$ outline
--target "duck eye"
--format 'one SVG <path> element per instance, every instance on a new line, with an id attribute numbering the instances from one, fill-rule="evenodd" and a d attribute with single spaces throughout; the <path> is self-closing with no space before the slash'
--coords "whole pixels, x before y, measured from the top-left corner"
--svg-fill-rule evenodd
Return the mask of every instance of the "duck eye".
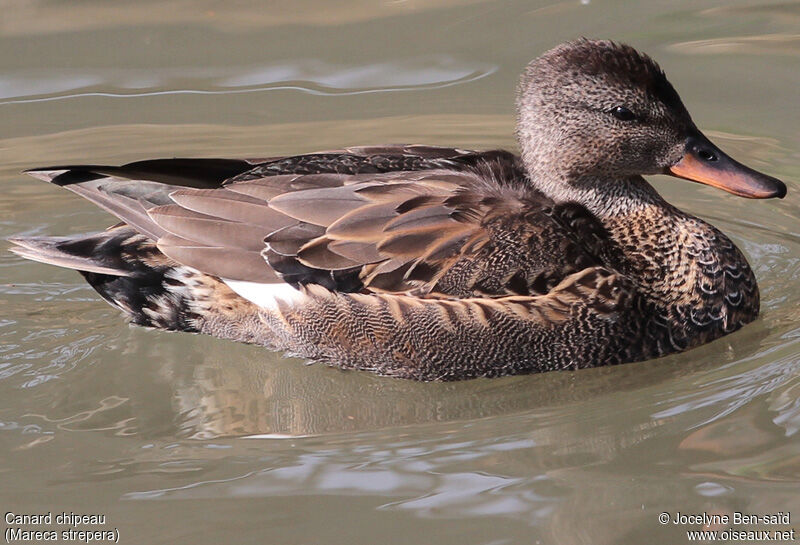
<path id="1" fill-rule="evenodd" d="M 627 108 L 623 106 L 617 106 L 611 110 L 611 114 L 616 118 L 622 121 L 631 121 L 636 119 L 636 115 Z"/>

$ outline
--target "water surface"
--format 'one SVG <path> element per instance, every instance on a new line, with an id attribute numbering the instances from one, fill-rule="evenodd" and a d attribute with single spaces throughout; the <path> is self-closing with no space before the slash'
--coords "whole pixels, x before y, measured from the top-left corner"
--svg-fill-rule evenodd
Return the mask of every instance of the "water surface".
<path id="1" fill-rule="evenodd" d="M 421 384 L 314 366 L 253 347 L 192 335 L 132 329 L 73 272 L 31 263 L 0 252 L 0 501 L 4 512 L 106 514 L 108 523 L 92 529 L 119 528 L 121 543 L 424 543 L 686 544 L 685 526 L 658 523 L 659 513 L 785 513 L 800 519 L 800 309 L 796 278 L 800 269 L 799 178 L 800 5 L 795 3 L 686 1 L 626 2 L 439 1 L 235 3 L 156 1 L 97 2 L 0 2 L 0 238 L 20 234 L 70 234 L 101 229 L 113 222 L 104 212 L 64 191 L 18 174 L 24 168 L 56 163 L 121 162 L 159 156 L 263 156 L 384 142 L 418 142 L 475 147 L 514 147 L 512 104 L 517 75 L 528 60 L 561 41 L 583 35 L 627 41 L 659 59 L 700 126 L 737 159 L 789 181 L 790 194 L 784 201 L 753 202 L 675 179 L 656 177 L 652 181 L 670 201 L 724 229 L 746 253 L 761 283 L 763 317 L 741 331 L 689 353 L 612 368 L 446 384 Z"/>

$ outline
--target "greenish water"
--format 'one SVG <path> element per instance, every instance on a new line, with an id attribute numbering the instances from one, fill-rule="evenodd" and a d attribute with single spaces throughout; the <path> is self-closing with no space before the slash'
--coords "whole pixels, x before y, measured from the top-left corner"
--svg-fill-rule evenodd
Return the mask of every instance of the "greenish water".
<path id="1" fill-rule="evenodd" d="M 659 524 L 660 512 L 714 515 L 792 513 L 790 524 L 735 524 L 736 531 L 800 529 L 800 298 L 796 278 L 800 269 L 800 105 L 800 4 L 759 2 L 481 2 L 457 1 L 231 3 L 162 1 L 0 2 L 0 235 L 77 233 L 101 229 L 114 221 L 102 211 L 68 193 L 19 174 L 23 168 L 57 163 L 120 162 L 159 156 L 265 156 L 360 144 L 407 142 L 513 148 L 513 94 L 518 73 L 528 60 L 563 40 L 583 35 L 626 41 L 659 60 L 700 126 L 734 158 L 788 181 L 790 195 L 782 201 L 750 202 L 695 184 L 657 177 L 652 181 L 670 201 L 724 229 L 746 253 L 760 281 L 763 317 L 740 332 L 683 355 L 614 368 L 448 384 L 420 384 L 313 366 L 259 349 L 203 337 L 131 328 L 73 272 L 31 263 L 1 251 L 0 260 L 0 511 L 21 514 L 68 512 L 106 515 L 106 523 L 84 529 L 119 530 L 120 543 L 388 543 L 682 544 L 699 524 Z M 68 526 L 51 524 L 29 529 L 60 530 Z"/>

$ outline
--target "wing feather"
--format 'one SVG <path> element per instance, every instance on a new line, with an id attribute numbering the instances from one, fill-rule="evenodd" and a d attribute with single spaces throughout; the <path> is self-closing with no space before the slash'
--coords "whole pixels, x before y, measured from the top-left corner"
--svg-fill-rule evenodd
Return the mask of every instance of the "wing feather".
<path id="1" fill-rule="evenodd" d="M 213 270 L 214 275 L 233 280 L 243 280 L 264 283 L 274 283 L 282 281 L 266 264 L 260 252 L 228 247 L 210 247 L 172 235 L 167 235 L 158 240 L 157 246 L 161 252 L 178 262 L 201 271 Z"/>
<path id="2" fill-rule="evenodd" d="M 254 256 L 261 250 L 269 266 L 286 280 L 298 283 L 328 282 L 338 274 L 352 284 L 352 273 L 359 277 L 361 288 L 393 291 L 433 288 L 435 282 L 467 247 L 480 249 L 490 237 L 481 221 L 490 209 L 486 196 L 471 188 L 477 185 L 474 173 L 455 174 L 451 172 L 432 171 L 349 176 L 321 174 L 280 176 L 231 183 L 217 189 L 182 189 L 169 194 L 174 204 L 150 208 L 148 215 L 162 230 L 191 243 L 163 244 L 165 253 L 192 266 L 204 266 L 204 271 L 230 278 L 232 265 L 221 262 L 222 248 L 231 248 L 231 259 L 247 258 L 247 271 L 253 270 Z M 267 274 L 260 270 L 259 278 Z"/>
<path id="3" fill-rule="evenodd" d="M 235 222 L 246 223 L 263 227 L 269 232 L 285 227 L 286 220 L 285 216 L 270 208 L 268 202 L 226 189 L 216 189 L 214 190 L 182 190 L 173 192 L 169 196 L 174 203 L 184 208 L 212 217 Z"/>
<path id="4" fill-rule="evenodd" d="M 330 225 L 347 213 L 370 202 L 355 191 L 359 185 L 332 188 L 314 189 L 285 193 L 270 200 L 270 207 L 285 215 L 298 220 L 326 227 Z"/>
<path id="5" fill-rule="evenodd" d="M 491 254 L 496 236 L 516 236 L 497 219 L 516 214 L 527 206 L 521 201 L 530 193 L 516 157 L 506 152 L 477 152 L 429 146 L 370 146 L 251 162 L 223 160 L 197 163 L 187 160 L 154 161 L 115 167 L 87 166 L 52 169 L 52 180 L 89 198 L 157 242 L 164 255 L 205 273 L 237 280 L 272 282 L 279 279 L 295 284 L 318 283 L 339 291 L 375 290 L 471 293 L 479 279 L 482 290 L 497 294 L 505 293 L 502 283 L 486 281 L 486 277 L 516 278 L 516 285 L 535 275 L 514 273 L 525 256 Z M 513 251 L 525 253 L 521 242 Z M 39 177 L 51 176 L 51 172 L 36 172 Z M 437 284 L 446 276 L 448 285 Z"/>
<path id="6" fill-rule="evenodd" d="M 350 240 L 331 240 L 328 244 L 328 250 L 361 264 L 375 263 L 383 260 L 386 257 L 379 253 L 375 244 L 371 242 L 361 242 Z"/>
<path id="7" fill-rule="evenodd" d="M 330 239 L 369 242 L 375 243 L 380 240 L 382 231 L 387 224 L 398 216 L 396 209 L 398 205 L 394 202 L 382 202 L 377 204 L 368 204 L 346 213 L 327 227 L 326 234 Z"/>
<path id="8" fill-rule="evenodd" d="M 178 203 L 154 208 L 148 211 L 150 218 L 166 231 L 182 238 L 210 246 L 239 248 L 252 251 L 261 251 L 263 247 L 264 228 L 257 225 L 229 221 L 183 208 Z"/>
<path id="9" fill-rule="evenodd" d="M 297 253 L 297 258 L 301 263 L 310 267 L 332 271 L 339 270 L 350 269 L 364 264 L 350 259 L 338 253 L 331 251 L 328 247 L 329 240 L 325 237 L 319 237 L 309 242 L 300 248 Z"/>

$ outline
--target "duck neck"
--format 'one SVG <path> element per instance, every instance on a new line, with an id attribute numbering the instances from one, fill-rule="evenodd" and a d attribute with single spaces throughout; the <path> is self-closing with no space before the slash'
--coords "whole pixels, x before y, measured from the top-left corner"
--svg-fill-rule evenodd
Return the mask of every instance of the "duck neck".
<path id="1" fill-rule="evenodd" d="M 647 299 L 678 320 L 698 324 L 711 324 L 719 332 L 732 330 L 752 320 L 758 314 L 759 298 L 755 277 L 745 258 L 731 240 L 713 226 L 670 205 L 641 177 L 619 180 L 596 180 L 591 183 L 567 184 L 547 194 L 557 202 L 578 202 L 594 214 L 608 231 L 617 249 L 607 265 L 624 272 L 636 282 Z"/>
<path id="2" fill-rule="evenodd" d="M 568 202 L 577 202 L 585 207 L 604 223 L 648 210 L 657 210 L 663 208 L 673 209 L 656 191 L 649 183 L 639 176 L 610 181 L 606 178 L 597 176 L 567 181 L 541 177 L 537 187 L 557 203 Z"/>

